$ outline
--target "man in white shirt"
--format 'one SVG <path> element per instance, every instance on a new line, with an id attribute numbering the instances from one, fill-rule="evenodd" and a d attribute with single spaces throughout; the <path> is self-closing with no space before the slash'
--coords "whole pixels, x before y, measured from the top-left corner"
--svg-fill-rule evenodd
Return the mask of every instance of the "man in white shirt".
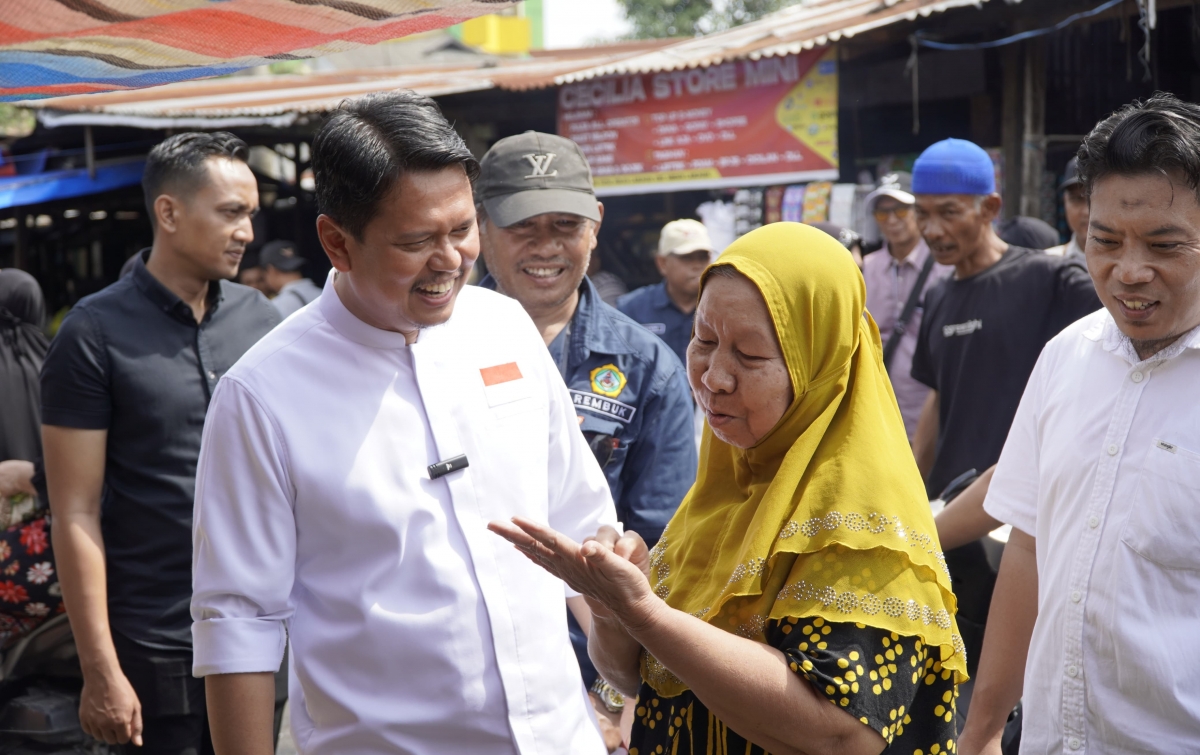
<path id="1" fill-rule="evenodd" d="M 1047 344 L 1030 378 L 983 506 L 990 515 L 1013 526 L 1000 570 L 968 720 L 959 744 L 959 753 L 999 753 L 1004 721 L 1025 689 L 1021 753 L 1195 753 L 1200 733 L 1200 566 L 1200 378 L 1200 106 L 1160 94 L 1119 111 L 1092 130 L 1080 149 L 1080 171 L 1092 205 L 1085 256 L 1104 309 L 1075 322 Z"/>
<path id="2" fill-rule="evenodd" d="M 489 521 L 521 515 L 584 537 L 617 520 L 605 479 L 578 427 L 573 403 L 533 324 L 515 301 L 464 284 L 480 250 L 471 185 L 479 166 L 432 101 L 407 91 L 361 98 L 335 111 L 312 143 L 319 206 L 318 234 L 334 268 L 320 298 L 265 337 L 220 381 L 206 421 L 196 493 L 193 619 L 196 675 L 206 677 L 213 742 L 219 755 L 270 755 L 272 674 L 291 642 L 291 723 L 297 747 L 304 755 L 605 753 L 586 701 L 567 631 L 563 586 L 485 528 Z"/>

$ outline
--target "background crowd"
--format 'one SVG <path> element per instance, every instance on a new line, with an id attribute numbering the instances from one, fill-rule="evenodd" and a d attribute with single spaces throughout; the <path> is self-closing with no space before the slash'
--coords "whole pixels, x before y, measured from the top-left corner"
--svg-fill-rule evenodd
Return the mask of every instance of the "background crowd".
<path id="1" fill-rule="evenodd" d="M 606 749 L 645 753 L 683 746 L 714 753 L 713 732 L 746 751 L 807 752 L 819 742 L 846 752 L 1000 752 L 1117 751 L 1182 752 L 1200 743 L 1200 693 L 1185 627 L 1194 619 L 1198 490 L 1200 409 L 1190 398 L 1200 337 L 1200 108 L 1163 95 L 1128 107 L 1096 126 L 1059 183 L 1071 240 L 1029 217 L 1003 223 L 992 158 L 974 143 L 952 138 L 929 145 L 909 172 L 884 175 L 866 201 L 884 245 L 865 254 L 852 231 L 774 223 L 745 236 L 718 256 L 702 222 L 682 217 L 663 227 L 654 261 L 663 281 L 626 293 L 618 280 L 588 276 L 604 216 L 584 153 L 567 138 L 532 131 L 498 141 L 477 163 L 422 97 L 373 98 L 332 118 L 413 120 L 403 139 L 440 138 L 449 158 L 397 169 L 400 181 L 453 169 L 474 183 L 445 186 L 410 186 L 387 232 L 417 250 L 406 211 L 447 225 L 447 269 L 400 270 L 406 262 L 362 262 L 380 207 L 350 190 L 334 194 L 335 149 L 353 150 L 354 137 L 328 130 L 321 239 L 339 273 L 320 287 L 289 240 L 275 239 L 247 258 L 258 194 L 243 142 L 227 134 L 176 134 L 153 149 L 143 182 L 155 245 L 131 258 L 120 281 L 77 304 L 49 343 L 38 283 L 20 270 L 0 270 L 0 641 L 7 648 L 68 607 L 83 679 L 79 719 L 89 736 L 154 752 L 203 752 L 237 740 L 234 712 L 207 710 L 204 675 L 267 675 L 277 738 L 287 690 L 286 636 L 236 628 L 235 620 L 281 619 L 289 593 L 268 576 L 321 553 L 320 544 L 276 542 L 292 513 L 283 502 L 260 521 L 223 501 L 313 494 L 284 481 L 290 453 L 307 454 L 312 468 L 342 457 L 339 422 L 354 410 L 323 410 L 311 382 L 349 394 L 376 369 L 409 376 L 391 389 L 427 409 L 394 421 L 435 428 L 450 422 L 420 379 L 426 363 L 373 365 L 376 354 L 327 345 L 356 375 L 318 370 L 293 350 L 291 371 L 258 366 L 269 346 L 283 353 L 324 323 L 358 346 L 400 348 L 417 340 L 382 342 L 389 290 L 337 290 L 335 281 L 403 279 L 426 302 L 453 301 L 478 255 L 486 268 L 468 302 L 491 302 L 492 290 L 516 302 L 461 342 L 489 356 L 509 332 L 523 350 L 516 377 L 540 354 L 546 385 L 564 384 L 575 455 L 547 462 L 573 480 L 582 456 L 601 471 L 608 497 L 579 482 L 590 509 L 550 522 L 574 541 L 530 521 L 502 532 L 569 587 L 567 629 Z M 481 370 L 490 408 L 517 400 L 495 397 L 512 375 Z M 456 600 L 489 599 L 487 627 L 501 620 L 480 575 Z M 619 523 L 627 534 L 580 547 L 586 528 Z M 337 672 L 310 664 L 291 686 L 293 701 L 307 679 Z M 530 174 L 531 156 L 553 154 L 555 172 Z M 510 690 L 505 650 L 488 659 Z M 1001 566 L 998 527 L 1012 525 Z M 215 648 L 245 642 L 245 659 Z M 303 422 L 272 420 L 279 412 L 303 412 Z M 498 322 L 528 322 L 489 338 Z M 875 562 L 874 549 L 906 555 Z M 426 544 L 430 564 L 448 555 Z M 222 431 L 224 452 L 205 436 Z"/>

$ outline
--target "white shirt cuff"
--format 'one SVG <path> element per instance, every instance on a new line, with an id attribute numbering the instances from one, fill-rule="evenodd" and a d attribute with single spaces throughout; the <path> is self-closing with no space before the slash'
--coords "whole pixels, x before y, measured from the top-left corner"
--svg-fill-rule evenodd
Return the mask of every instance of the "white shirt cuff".
<path id="1" fill-rule="evenodd" d="M 193 675 L 199 678 L 214 674 L 276 672 L 280 667 L 286 646 L 286 631 L 283 621 L 272 619 L 246 619 L 218 618 L 194 622 L 192 627 L 193 641 Z"/>

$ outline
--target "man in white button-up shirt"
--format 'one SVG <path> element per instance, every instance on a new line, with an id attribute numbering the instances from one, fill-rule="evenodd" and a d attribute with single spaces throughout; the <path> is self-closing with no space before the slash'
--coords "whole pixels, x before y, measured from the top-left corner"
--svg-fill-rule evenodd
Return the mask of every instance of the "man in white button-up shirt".
<path id="1" fill-rule="evenodd" d="M 197 479 L 192 616 L 196 675 L 205 676 L 214 744 L 219 755 L 271 754 L 272 676 L 291 642 L 291 723 L 298 749 L 306 755 L 534 753 L 545 755 L 606 752 L 587 704 L 567 632 L 564 586 L 486 529 L 488 521 L 518 515 L 545 522 L 579 540 L 617 522 L 607 483 L 578 427 L 571 399 L 533 324 L 516 303 L 492 292 L 462 287 L 479 251 L 471 180 L 479 166 L 432 101 L 409 93 L 389 93 L 346 104 L 332 115 L 312 144 L 319 206 L 318 233 L 334 268 L 320 299 L 262 339 L 219 383 L 207 417 Z"/>
<path id="2" fill-rule="evenodd" d="M 1091 201 L 1087 264 L 1105 309 L 1072 324 L 1046 346 L 1028 384 L 983 505 L 990 515 L 1013 526 L 997 584 L 968 722 L 959 743 L 959 753 L 997 753 L 1005 719 L 1024 689 L 1023 753 L 1179 753 L 1200 751 L 1200 470 L 1200 175 L 1200 107 L 1163 94 L 1117 112 L 1089 134 L 1080 150 L 1080 167 Z"/>

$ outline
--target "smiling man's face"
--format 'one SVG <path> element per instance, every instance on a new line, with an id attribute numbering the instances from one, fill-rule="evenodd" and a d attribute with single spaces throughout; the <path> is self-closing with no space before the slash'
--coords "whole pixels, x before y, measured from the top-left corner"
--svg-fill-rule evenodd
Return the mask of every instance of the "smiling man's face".
<path id="1" fill-rule="evenodd" d="M 499 291 L 514 298 L 532 315 L 562 306 L 575 294 L 587 270 L 591 252 L 596 246 L 600 223 L 570 213 L 545 213 L 528 218 L 501 229 L 490 218 L 481 225 L 481 244 L 488 270 L 496 279 Z"/>
<path id="2" fill-rule="evenodd" d="M 454 302 L 480 252 L 471 184 L 463 169 L 456 165 L 437 171 L 403 173 L 392 190 L 380 202 L 375 216 L 358 237 L 342 228 L 326 214 L 318 217 L 318 233 L 334 267 L 340 272 L 334 286 L 346 307 L 358 318 L 377 328 L 403 333 L 411 344 L 420 329 L 444 323 L 452 314 Z"/>
<path id="3" fill-rule="evenodd" d="M 1131 338 L 1140 358 L 1146 359 L 1200 323 L 1200 205 L 1195 192 L 1178 175 L 1142 174 L 1138 175 L 1108 175 L 1097 180 L 1092 189 L 1089 232 L 1085 249 L 1088 267 L 1100 298 L 1122 331 Z"/>

